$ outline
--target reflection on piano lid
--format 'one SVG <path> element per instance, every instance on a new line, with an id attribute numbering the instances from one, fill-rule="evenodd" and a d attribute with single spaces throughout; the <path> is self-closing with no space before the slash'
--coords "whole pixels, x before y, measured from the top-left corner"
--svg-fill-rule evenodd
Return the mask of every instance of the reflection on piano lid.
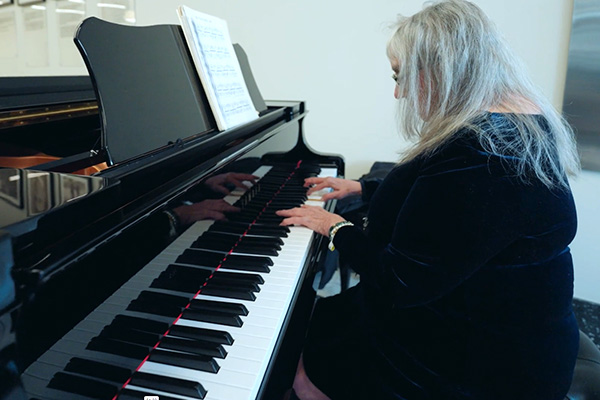
<path id="1" fill-rule="evenodd" d="M 99 177 L 82 176 L 41 171 L 6 168 L 0 170 L 0 229 L 8 231 L 15 237 L 21 236 L 35 229 L 37 225 L 37 217 L 51 212 L 55 209 L 82 198 L 105 188 L 107 184 L 106 179 Z"/>
<path id="2" fill-rule="evenodd" d="M 98 106 L 90 77 L 76 76 L 65 77 L 0 77 L 0 86 L 3 90 L 0 94 L 0 166 L 4 167 L 21 168 L 36 167 L 36 169 L 66 172 L 73 172 L 106 161 L 100 146 L 100 122 Z M 80 171 L 86 175 L 97 171 Z"/>

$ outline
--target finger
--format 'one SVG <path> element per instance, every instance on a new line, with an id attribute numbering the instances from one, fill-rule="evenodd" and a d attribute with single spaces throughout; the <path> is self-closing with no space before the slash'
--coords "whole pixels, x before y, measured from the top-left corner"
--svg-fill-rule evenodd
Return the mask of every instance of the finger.
<path id="1" fill-rule="evenodd" d="M 338 199 L 344 197 L 342 193 L 340 192 L 331 192 L 323 195 L 321 198 L 322 201 L 327 201 L 333 199 Z"/>
<path id="2" fill-rule="evenodd" d="M 236 207 L 231 205 L 227 203 L 220 205 L 214 209 L 215 211 L 228 212 L 239 212 L 242 210 L 238 207 Z"/>
<path id="3" fill-rule="evenodd" d="M 318 184 L 324 181 L 327 178 L 313 177 L 308 177 L 310 178 L 306 178 L 304 182 L 304 186 L 307 187 L 311 185 Z"/>
<path id="4" fill-rule="evenodd" d="M 213 200 L 208 200 L 204 202 L 203 206 L 210 210 L 226 212 L 239 212 L 241 209 L 230 204 L 224 200 L 222 199 L 215 199 Z"/>
<path id="5" fill-rule="evenodd" d="M 231 173 L 230 177 L 242 181 L 246 180 L 247 181 L 254 182 L 260 177 L 251 174 L 241 173 Z"/>
<path id="6" fill-rule="evenodd" d="M 219 184 L 211 187 L 213 190 L 226 195 L 230 193 L 230 190 L 226 187 L 220 184 Z"/>
<path id="7" fill-rule="evenodd" d="M 318 212 L 324 211 L 322 207 L 318 206 L 303 204 L 298 209 L 311 210 Z"/>
<path id="8" fill-rule="evenodd" d="M 242 180 L 234 179 L 236 178 L 231 178 L 230 180 L 229 178 L 229 183 L 233 184 L 238 188 L 246 190 L 248 189 L 248 186 L 244 184 Z"/>
<path id="9" fill-rule="evenodd" d="M 327 193 L 325 193 L 321 198 L 322 201 L 327 201 L 333 199 L 342 199 L 349 195 L 347 190 L 337 190 Z"/>
<path id="10" fill-rule="evenodd" d="M 322 190 L 322 189 L 332 187 L 335 191 L 335 187 L 334 189 L 329 182 L 323 182 L 313 186 L 308 190 L 307 194 L 309 195 L 317 191 Z"/>
<path id="11" fill-rule="evenodd" d="M 306 214 L 306 211 L 301 207 L 297 207 L 295 208 L 283 210 L 277 210 L 275 214 L 281 216 L 286 217 L 295 217 L 302 216 Z"/>
<path id="12" fill-rule="evenodd" d="M 306 226 L 302 217 L 290 217 L 285 219 L 279 224 L 282 226 Z"/>
<path id="13" fill-rule="evenodd" d="M 227 219 L 226 218 L 226 216 L 221 212 L 214 210 L 206 210 L 205 217 L 205 219 L 216 220 L 218 221 Z"/>
<path id="14" fill-rule="evenodd" d="M 276 215 L 285 217 L 289 217 L 295 215 L 295 213 L 294 209 L 286 209 L 284 210 L 277 210 L 275 213 Z"/>

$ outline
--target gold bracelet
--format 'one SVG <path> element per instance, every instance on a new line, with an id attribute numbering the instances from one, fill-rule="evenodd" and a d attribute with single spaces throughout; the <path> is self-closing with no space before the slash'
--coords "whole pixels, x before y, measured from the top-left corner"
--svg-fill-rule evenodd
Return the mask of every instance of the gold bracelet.
<path id="1" fill-rule="evenodd" d="M 343 227 L 350 226 L 354 226 L 353 222 L 347 221 L 342 221 L 337 223 L 330 227 L 329 232 L 329 243 L 328 247 L 330 251 L 334 251 L 335 247 L 333 243 L 334 238 L 337 232 Z"/>
<path id="2" fill-rule="evenodd" d="M 173 211 L 169 210 L 163 210 L 163 212 L 167 217 L 169 221 L 169 237 L 173 237 L 177 235 L 177 233 L 179 226 L 179 220 L 175 213 Z"/>

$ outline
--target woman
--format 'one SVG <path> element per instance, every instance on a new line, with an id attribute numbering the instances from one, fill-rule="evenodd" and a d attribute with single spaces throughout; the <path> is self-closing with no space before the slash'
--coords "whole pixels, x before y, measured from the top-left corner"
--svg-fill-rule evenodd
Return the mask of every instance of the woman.
<path id="1" fill-rule="evenodd" d="M 293 387 L 299 399 L 519 399 L 562 400 L 569 388 L 578 347 L 578 328 L 572 311 L 573 265 L 568 246 L 576 231 L 576 214 L 566 175 L 576 173 L 579 167 L 572 132 L 546 99 L 535 89 L 489 19 L 474 4 L 460 0 L 437 3 L 400 22 L 387 47 L 396 83 L 394 94 L 399 99 L 402 130 L 416 142 L 412 149 L 381 184 L 333 179 L 308 178 L 309 193 L 330 186 L 333 190 L 326 198 L 341 198 L 349 194 L 361 194 L 371 205 L 364 227 L 353 226 L 341 217 L 311 206 L 279 211 L 285 225 L 303 225 L 331 239 L 333 245 L 360 275 L 360 284 L 342 294 L 318 301 Z"/>

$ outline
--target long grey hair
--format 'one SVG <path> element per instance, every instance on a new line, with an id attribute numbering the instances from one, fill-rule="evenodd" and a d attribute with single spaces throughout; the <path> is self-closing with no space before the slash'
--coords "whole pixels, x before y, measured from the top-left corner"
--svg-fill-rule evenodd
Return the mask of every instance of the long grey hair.
<path id="1" fill-rule="evenodd" d="M 510 49 L 493 23 L 476 5 L 464 0 L 450 0 L 433 4 L 409 18 L 400 18 L 395 32 L 387 46 L 388 57 L 399 64 L 397 84 L 401 97 L 399 119 L 404 136 L 417 141 L 402 160 L 407 161 L 419 156 L 432 153 L 443 143 L 464 127 L 474 128 L 484 149 L 494 154 L 507 155 L 518 175 L 526 182 L 535 176 L 548 187 L 568 187 L 567 175 L 575 175 L 579 170 L 579 162 L 572 129 L 529 79 L 521 62 Z M 492 132 L 479 129 L 472 123 L 483 118 L 493 109 L 507 110 L 507 116 L 515 129 L 496 129 Z M 533 108 L 538 116 L 520 111 Z M 540 125 L 539 114 L 545 118 L 546 124 Z"/>

